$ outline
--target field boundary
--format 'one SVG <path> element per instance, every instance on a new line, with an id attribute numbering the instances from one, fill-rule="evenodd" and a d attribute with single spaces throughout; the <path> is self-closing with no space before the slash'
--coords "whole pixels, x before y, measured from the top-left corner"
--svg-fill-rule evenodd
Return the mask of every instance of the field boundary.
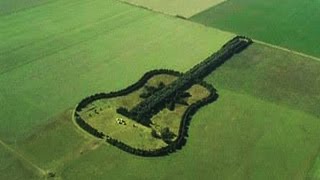
<path id="1" fill-rule="evenodd" d="M 122 3 L 139 8 L 154 12 L 156 13 L 165 15 L 173 17 L 177 17 L 179 18 L 188 20 L 190 18 L 196 15 L 213 7 L 219 6 L 220 5 L 228 1 L 230 0 L 223 0 L 220 2 L 216 4 L 214 4 L 194 14 L 190 15 L 185 15 L 174 12 L 175 13 L 166 12 L 149 7 L 147 5 L 141 4 L 136 3 L 127 1 L 125 0 L 116 0 L 121 3 Z M 191 20 L 190 22 L 192 22 Z"/>
<path id="2" fill-rule="evenodd" d="M 252 38 L 250 38 L 254 41 L 252 42 L 263 45 L 276 49 L 291 53 L 300 56 L 305 57 L 312 60 L 320 62 L 320 58 L 311 55 L 305 54 L 305 53 L 294 50 L 289 49 L 287 48 L 272 44 L 262 41 Z M 234 32 L 223 30 L 219 28 L 215 27 L 213 27 L 198 23 L 194 21 L 190 21 L 189 19 L 184 19 L 180 18 L 180 19 L 191 22 L 196 24 L 201 25 L 207 28 L 215 29 L 220 31 L 232 34 L 236 34 Z"/>
<path id="3" fill-rule="evenodd" d="M 287 48 L 272 44 L 262 41 L 252 38 L 251 38 L 253 42 L 259 44 L 263 45 L 276 49 L 291 53 L 295 55 L 302 56 L 300 57 L 305 57 L 312 60 L 320 62 L 320 58 L 311 55 L 305 54 L 305 53 L 294 50 L 289 49 Z M 191 21 L 187 19 L 184 19 L 180 18 L 183 20 L 195 23 L 203 26 L 209 28 L 216 29 L 220 31 L 232 34 L 236 34 L 234 32 L 226 31 L 219 28 L 209 26 L 192 21 Z"/>
<path id="4" fill-rule="evenodd" d="M 0 144 L 15 157 L 24 162 L 25 162 L 30 165 L 30 167 L 34 168 L 37 171 L 39 176 L 41 177 L 45 177 L 46 173 L 47 174 L 45 170 L 41 168 L 32 162 L 20 153 L 15 150 L 12 148 L 7 144 L 0 139 Z"/>
<path id="5" fill-rule="evenodd" d="M 320 58 L 310 55 L 300 52 L 293 50 L 283 47 L 276 45 L 271 44 L 269 43 L 254 39 L 251 39 L 255 42 L 259 44 L 260 44 L 270 47 L 281 50 L 297 55 L 308 58 L 312 59 L 316 61 L 319 61 L 320 63 Z"/>
<path id="6" fill-rule="evenodd" d="M 305 54 L 305 53 L 294 50 L 289 49 L 287 48 L 272 44 L 262 41 L 253 38 L 249 38 L 255 43 L 263 45 L 276 49 L 291 53 L 300 56 L 305 57 L 312 60 L 320 62 L 320 58 L 311 55 Z M 215 27 L 213 27 L 198 23 L 194 21 L 190 21 L 189 19 L 185 19 L 179 18 L 186 21 L 187 21 L 203 26 L 207 28 L 215 29 L 220 31 L 232 34 L 236 34 L 234 32 L 223 30 L 219 28 Z"/>
<path id="7" fill-rule="evenodd" d="M 154 12 L 154 13 L 158 13 L 162 14 L 166 16 L 169 16 L 173 18 L 177 18 L 192 23 L 208 28 L 217 30 L 231 34 L 238 35 L 234 32 L 228 31 L 215 27 L 208 26 L 194 21 L 189 20 L 189 18 L 179 15 L 174 15 L 166 13 L 159 11 L 146 7 L 138 5 L 121 0 L 118 1 L 121 3 L 122 3 L 139 8 Z M 252 38 L 251 38 L 254 42 L 260 44 L 287 52 L 304 57 L 320 62 L 320 58 L 310 55 L 294 50 L 289 49 L 287 48 L 272 44 L 262 41 Z M 228 1 L 229 0 L 226 0 L 222 2 L 212 7 L 218 6 Z"/>
<path id="8" fill-rule="evenodd" d="M 201 13 L 203 13 L 203 12 L 215 7 L 219 6 L 229 1 L 230 0 L 224 0 L 214 5 L 210 6 L 209 6 L 201 11 L 197 13 L 192 15 L 193 16 L 188 17 L 189 22 L 190 20 L 189 19 Z"/>

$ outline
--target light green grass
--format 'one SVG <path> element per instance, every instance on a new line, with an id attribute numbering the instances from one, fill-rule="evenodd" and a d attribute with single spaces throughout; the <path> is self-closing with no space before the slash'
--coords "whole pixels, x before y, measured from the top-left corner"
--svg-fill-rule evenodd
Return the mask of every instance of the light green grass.
<path id="1" fill-rule="evenodd" d="M 151 0 L 153 1 L 147 0 L 120 0 L 138 6 L 140 6 L 145 7 L 152 10 L 167 14 L 174 15 L 179 15 L 188 18 L 204 10 L 217 5 L 227 0 L 203 0 L 199 1 L 195 0 Z"/>
<path id="2" fill-rule="evenodd" d="M 119 2 L 110 0 L 96 0 L 92 1 L 84 0 L 70 0 L 36 7 L 0 18 L 1 33 L 0 52 L 0 84 L 5 86 L 0 86 L 0 104 L 2 108 L 0 112 L 1 121 L 0 136 L 8 141 L 19 139 L 28 134 L 32 128 L 44 123 L 56 114 L 72 107 L 84 97 L 99 92 L 107 92 L 121 89 L 138 80 L 146 71 L 159 68 L 167 68 L 184 71 L 201 61 L 215 51 L 234 35 L 196 25 L 192 23 L 138 8 Z"/>
<path id="3" fill-rule="evenodd" d="M 285 0 L 280 2 L 276 0 L 271 0 L 267 1 L 261 0 L 229 0 L 222 4 L 209 9 L 198 14 L 191 18 L 191 20 L 210 26 L 244 35 L 273 44 L 274 44 L 315 56 L 320 57 L 320 48 L 319 44 L 320 40 L 319 32 L 320 26 L 319 20 L 320 18 L 320 1 Z"/>

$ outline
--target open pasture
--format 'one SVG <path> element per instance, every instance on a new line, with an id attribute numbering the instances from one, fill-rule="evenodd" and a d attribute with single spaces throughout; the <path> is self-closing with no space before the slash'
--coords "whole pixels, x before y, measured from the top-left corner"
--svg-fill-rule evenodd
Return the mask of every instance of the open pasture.
<path id="1" fill-rule="evenodd" d="M 320 25 L 319 21 L 320 17 L 320 1 L 285 0 L 280 2 L 276 0 L 262 1 L 264 0 L 229 0 L 224 3 L 206 10 L 192 17 L 190 19 L 208 26 L 214 27 L 254 38 L 266 42 L 288 48 L 296 51 L 315 56 L 320 57 L 320 45 L 319 47 L 320 38 L 319 33 Z"/>

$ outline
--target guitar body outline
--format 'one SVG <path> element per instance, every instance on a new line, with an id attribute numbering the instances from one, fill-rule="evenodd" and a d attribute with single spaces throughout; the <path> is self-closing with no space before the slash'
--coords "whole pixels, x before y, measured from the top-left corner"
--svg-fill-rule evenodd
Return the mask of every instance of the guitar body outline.
<path id="1" fill-rule="evenodd" d="M 101 139 L 105 139 L 108 143 L 117 147 L 120 149 L 129 153 L 141 156 L 150 157 L 167 155 L 183 147 L 186 143 L 188 135 L 188 128 L 193 115 L 202 107 L 218 99 L 218 95 L 216 89 L 210 84 L 209 84 L 202 80 L 213 71 L 224 63 L 234 55 L 247 48 L 252 42 L 252 40 L 243 36 L 237 36 L 229 41 L 219 50 L 183 74 L 175 70 L 162 69 L 150 71 L 144 74 L 140 80 L 126 88 L 115 92 L 105 93 L 99 93 L 88 97 L 84 99 L 77 105 L 73 114 L 74 121 L 83 129 L 90 134 Z M 164 110 L 167 104 L 171 104 L 169 109 L 174 110 L 175 100 L 179 98 L 181 94 L 188 94 L 187 91 L 195 85 L 199 85 L 205 88 L 209 93 L 208 95 L 189 104 L 184 101 L 184 104 L 188 106 L 181 116 L 180 124 L 176 138 L 168 142 L 163 139 L 168 145 L 157 148 L 145 148 L 133 147 L 90 125 L 87 121 L 91 116 L 86 116 L 87 120 L 82 118 L 81 111 L 94 102 L 104 99 L 108 99 L 126 96 L 145 86 L 146 83 L 155 76 L 161 74 L 165 74 L 175 76 L 178 78 L 164 86 L 164 82 L 159 82 L 162 88 L 153 88 L 153 93 L 148 95 L 144 100 L 141 100 L 131 108 L 121 106 L 116 109 L 116 113 L 137 123 L 142 126 L 150 128 L 153 123 L 152 118 Z M 116 118 L 119 124 L 125 123 L 122 119 Z M 193 97 L 196 93 L 189 95 L 189 96 Z M 100 113 L 95 109 L 96 114 Z"/>
<path id="2" fill-rule="evenodd" d="M 78 124 L 78 126 L 93 136 L 100 139 L 105 139 L 108 143 L 117 147 L 122 150 L 132 154 L 148 157 L 162 156 L 174 152 L 178 149 L 181 149 L 186 143 L 188 135 L 188 129 L 193 116 L 200 108 L 217 100 L 218 96 L 214 87 L 210 84 L 203 81 L 199 82 L 198 84 L 206 88 L 210 92 L 209 96 L 195 103 L 189 105 L 183 114 L 181 118 L 179 131 L 178 135 L 174 141 L 166 146 L 161 148 L 151 150 L 147 150 L 135 148 L 128 145 L 118 140 L 113 138 L 107 134 L 103 132 L 96 129 L 86 122 L 86 120 L 81 118 L 79 114 L 83 108 L 92 103 L 98 100 L 114 98 L 127 95 L 143 87 L 153 76 L 166 74 L 165 75 L 181 76 L 182 73 L 173 70 L 163 69 L 158 69 L 149 71 L 142 76 L 137 82 L 125 88 L 118 91 L 106 93 L 98 93 L 83 99 L 76 107 L 73 116 L 74 121 Z"/>

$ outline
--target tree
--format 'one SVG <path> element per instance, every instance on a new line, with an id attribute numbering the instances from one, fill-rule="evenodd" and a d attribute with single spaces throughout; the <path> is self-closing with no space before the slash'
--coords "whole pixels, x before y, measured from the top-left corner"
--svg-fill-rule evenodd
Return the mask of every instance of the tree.
<path id="1" fill-rule="evenodd" d="M 160 138 L 158 139 L 162 138 L 160 133 L 154 129 L 152 129 L 151 135 L 156 138 Z"/>
<path id="2" fill-rule="evenodd" d="M 163 140 L 164 141 L 169 144 L 170 143 L 171 143 L 173 138 L 177 136 L 172 132 L 170 130 L 168 127 L 164 127 L 166 128 L 162 128 L 160 134 L 161 132 L 161 137 Z"/>

